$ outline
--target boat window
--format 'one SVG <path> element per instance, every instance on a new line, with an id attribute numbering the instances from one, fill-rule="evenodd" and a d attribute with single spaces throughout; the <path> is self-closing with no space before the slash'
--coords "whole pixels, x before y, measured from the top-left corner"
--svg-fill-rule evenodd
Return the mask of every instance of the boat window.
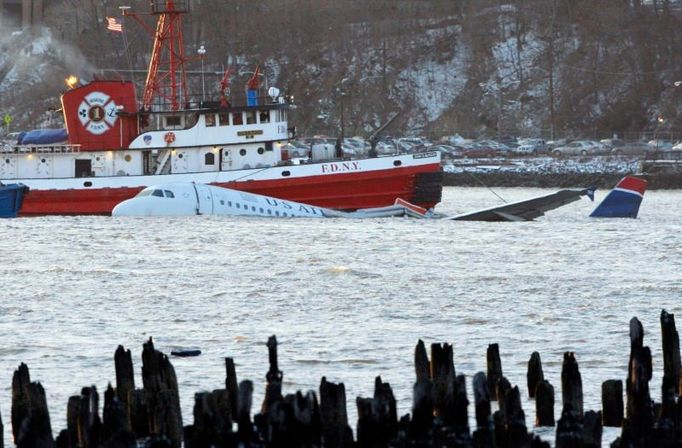
<path id="1" fill-rule="evenodd" d="M 181 125 L 181 117 L 179 116 L 166 116 L 165 119 L 166 127 L 169 128 L 173 128 L 180 127 Z"/>
<path id="2" fill-rule="evenodd" d="M 247 111 L 246 114 L 246 124 L 256 124 L 256 112 L 254 111 Z"/>
<path id="3" fill-rule="evenodd" d="M 206 114 L 205 117 L 206 127 L 211 127 L 215 126 L 215 115 L 213 114 Z"/>
<path id="4" fill-rule="evenodd" d="M 265 143 L 265 150 L 268 151 L 273 151 L 273 143 L 270 141 Z"/>
<path id="5" fill-rule="evenodd" d="M 238 203 L 236 203 L 236 208 L 240 209 L 238 208 L 240 208 L 240 204 Z"/>
<path id="6" fill-rule="evenodd" d="M 265 111 L 261 111 L 259 116 L 260 122 L 261 123 L 269 123 L 270 121 L 270 115 L 269 110 L 263 110 Z"/>
<path id="7" fill-rule="evenodd" d="M 245 149 L 241 149 L 240 152 L 239 152 L 241 156 L 246 156 L 247 152 Z"/>
<path id="8" fill-rule="evenodd" d="M 242 125 L 243 123 L 243 119 L 242 114 L 241 112 L 237 112 L 232 114 L 233 120 L 233 125 L 237 126 L 238 125 Z"/>
<path id="9" fill-rule="evenodd" d="M 228 201 L 228 207 L 232 207 L 232 202 L 230 201 Z"/>
<path id="10" fill-rule="evenodd" d="M 164 197 L 163 191 L 158 189 L 153 191 L 152 196 L 160 197 Z"/>
<path id="11" fill-rule="evenodd" d="M 173 192 L 168 190 L 164 190 L 165 197 L 170 198 L 175 198 L 174 194 Z"/>
<path id="12" fill-rule="evenodd" d="M 222 126 L 229 126 L 229 114 L 227 113 L 220 113 L 219 116 L 219 125 Z"/>
<path id="13" fill-rule="evenodd" d="M 263 147 L 259 147 L 257 150 L 258 154 L 261 155 L 265 152 L 263 151 L 265 151 Z"/>
<path id="14" fill-rule="evenodd" d="M 205 154 L 205 165 L 214 165 L 215 163 L 215 155 L 211 152 L 209 152 Z"/>

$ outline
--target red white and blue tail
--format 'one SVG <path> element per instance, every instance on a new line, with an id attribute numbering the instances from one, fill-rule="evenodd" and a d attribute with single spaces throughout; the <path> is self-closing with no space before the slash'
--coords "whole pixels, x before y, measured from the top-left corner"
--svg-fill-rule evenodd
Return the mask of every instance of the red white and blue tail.
<path id="1" fill-rule="evenodd" d="M 643 179 L 629 176 L 625 176 L 589 216 L 591 217 L 637 218 L 640 205 L 647 186 L 647 181 Z"/>

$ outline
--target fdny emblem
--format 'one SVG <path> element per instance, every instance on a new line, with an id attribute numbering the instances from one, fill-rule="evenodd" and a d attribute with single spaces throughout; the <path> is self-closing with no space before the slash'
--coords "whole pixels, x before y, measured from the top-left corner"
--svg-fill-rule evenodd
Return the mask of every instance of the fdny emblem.
<path id="1" fill-rule="evenodd" d="M 150 145 L 152 141 L 152 136 L 150 135 L 145 135 L 143 138 L 143 140 L 146 145 Z"/>
<path id="2" fill-rule="evenodd" d="M 99 92 L 92 92 L 85 97 L 78 109 L 78 117 L 81 123 L 85 128 L 89 132 L 96 135 L 101 135 L 105 133 L 113 127 L 118 119 L 117 110 L 117 106 L 113 100 L 106 94 Z"/>

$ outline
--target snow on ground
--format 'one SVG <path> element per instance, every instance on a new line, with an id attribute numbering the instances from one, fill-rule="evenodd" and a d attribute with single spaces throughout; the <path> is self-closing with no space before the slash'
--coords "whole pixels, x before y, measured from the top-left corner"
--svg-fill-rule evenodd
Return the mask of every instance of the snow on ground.
<path id="1" fill-rule="evenodd" d="M 559 159 L 548 157 L 527 159 L 493 159 L 485 160 L 469 159 L 455 160 L 444 165 L 444 171 L 450 173 L 506 173 L 569 174 L 573 173 L 588 174 L 605 174 L 609 173 L 620 174 L 634 173 L 638 171 L 638 160 L 622 160 L 600 157 L 585 160 L 571 159 Z"/>
<path id="2" fill-rule="evenodd" d="M 468 66 L 469 51 L 464 45 L 457 44 L 451 58 L 444 60 L 432 57 L 416 61 L 399 74 L 396 89 L 414 92 L 417 106 L 424 114 L 413 114 L 409 124 L 409 128 L 418 128 L 439 118 L 441 114 L 451 107 L 456 99 L 463 90 L 468 80 L 466 70 Z"/>

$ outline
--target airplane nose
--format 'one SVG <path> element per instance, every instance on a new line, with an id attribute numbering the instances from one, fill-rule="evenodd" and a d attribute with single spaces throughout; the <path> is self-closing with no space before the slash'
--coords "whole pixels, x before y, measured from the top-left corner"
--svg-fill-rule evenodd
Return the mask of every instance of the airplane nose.
<path id="1" fill-rule="evenodd" d="M 129 199 L 122 202 L 115 206 L 112 212 L 112 216 L 128 216 L 135 215 L 135 209 L 133 201 Z"/>

